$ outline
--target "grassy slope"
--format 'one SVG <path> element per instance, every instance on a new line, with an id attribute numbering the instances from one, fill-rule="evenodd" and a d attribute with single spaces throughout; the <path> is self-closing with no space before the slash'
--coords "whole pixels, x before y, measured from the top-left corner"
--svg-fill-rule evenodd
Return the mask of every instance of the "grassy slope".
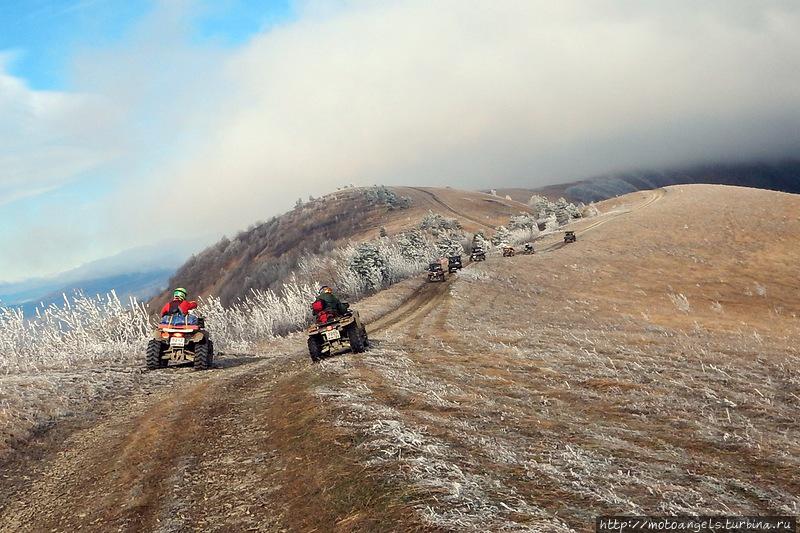
<path id="1" fill-rule="evenodd" d="M 411 208 L 391 210 L 387 206 L 370 204 L 359 189 L 343 190 L 306 204 L 274 219 L 243 232 L 226 246 L 219 244 L 204 251 L 181 267 L 169 282 L 171 286 L 185 286 L 192 295 L 220 295 L 226 304 L 246 294 L 250 287 L 265 288 L 278 286 L 295 266 L 297 258 L 304 253 L 323 253 L 335 246 L 377 238 L 381 227 L 385 227 L 390 235 L 414 229 L 429 210 L 460 219 L 467 231 L 490 231 L 493 226 L 507 223 L 509 216 L 528 209 L 525 205 L 492 197 L 486 194 L 452 189 L 431 189 L 396 187 L 396 193 L 412 198 Z M 160 302 L 168 298 L 169 292 L 164 292 L 153 300 Z M 447 206 L 455 207 L 455 211 L 468 215 L 462 217 Z"/>
<path id="2" fill-rule="evenodd" d="M 588 530 L 599 513 L 789 513 L 799 505 L 800 428 L 794 415 L 800 405 L 796 317 L 800 310 L 794 270 L 800 251 L 800 196 L 716 186 L 670 187 L 664 197 L 645 208 L 623 214 L 649 197 L 641 192 L 602 206 L 621 215 L 579 236 L 579 242 L 531 257 L 495 258 L 464 271 L 432 305 L 420 309 L 380 335 L 378 347 L 365 357 L 331 362 L 324 371 L 347 383 L 342 409 L 351 406 L 352 425 L 368 439 L 363 446 L 385 469 L 386 475 L 416 488 L 434 526 L 499 528 L 521 526 Z M 598 224 L 601 219 L 582 221 L 576 228 Z M 671 298 L 682 293 L 690 308 Z"/>

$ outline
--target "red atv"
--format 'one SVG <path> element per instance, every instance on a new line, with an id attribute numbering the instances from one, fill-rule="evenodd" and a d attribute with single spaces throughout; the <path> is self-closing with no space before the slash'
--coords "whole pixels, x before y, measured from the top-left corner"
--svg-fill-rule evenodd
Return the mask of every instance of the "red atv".
<path id="1" fill-rule="evenodd" d="M 149 341 L 146 352 L 146 367 L 151 370 L 167 367 L 170 361 L 177 362 L 192 362 L 195 370 L 204 370 L 209 368 L 213 365 L 214 350 L 213 343 L 205 326 L 203 318 L 198 317 L 197 324 L 177 324 L 163 323 L 158 325 L 154 331 L 153 338 Z"/>

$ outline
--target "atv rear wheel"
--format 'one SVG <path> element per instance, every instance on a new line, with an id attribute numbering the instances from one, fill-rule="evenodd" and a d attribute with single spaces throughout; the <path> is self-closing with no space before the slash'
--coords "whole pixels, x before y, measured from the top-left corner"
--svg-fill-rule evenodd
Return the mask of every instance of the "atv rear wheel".
<path id="1" fill-rule="evenodd" d="M 322 357 L 322 345 L 321 338 L 314 336 L 310 336 L 308 339 L 308 346 L 309 352 L 312 362 L 319 362 Z"/>
<path id="2" fill-rule="evenodd" d="M 351 348 L 353 353 L 361 353 L 365 351 L 367 339 L 362 328 L 358 328 L 354 326 L 348 328 L 347 333 Z"/>
<path id="3" fill-rule="evenodd" d="M 196 346 L 194 360 L 194 370 L 205 370 L 211 367 L 212 362 L 212 358 L 208 341 Z"/>
<path id="4" fill-rule="evenodd" d="M 154 370 L 165 367 L 168 362 L 161 357 L 162 353 L 161 342 L 152 338 L 148 343 L 146 351 L 146 365 L 148 370 Z"/>
<path id="5" fill-rule="evenodd" d="M 212 367 L 215 355 L 215 351 L 213 341 L 209 340 L 207 340 L 208 348 L 208 359 L 209 367 Z"/>

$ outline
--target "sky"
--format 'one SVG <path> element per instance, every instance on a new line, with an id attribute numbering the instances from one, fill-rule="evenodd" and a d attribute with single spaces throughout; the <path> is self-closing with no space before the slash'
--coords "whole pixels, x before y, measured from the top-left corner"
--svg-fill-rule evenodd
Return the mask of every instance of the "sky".
<path id="1" fill-rule="evenodd" d="M 9 253 L 0 254 L 0 282 L 53 274 L 126 249 L 186 237 L 214 239 L 289 209 L 298 197 L 317 196 L 347 184 L 446 185 L 474 188 L 545 185 L 611 172 L 709 162 L 797 157 L 800 140 L 800 5 L 797 1 L 691 0 L 331 0 L 0 0 L 0 246 Z"/>

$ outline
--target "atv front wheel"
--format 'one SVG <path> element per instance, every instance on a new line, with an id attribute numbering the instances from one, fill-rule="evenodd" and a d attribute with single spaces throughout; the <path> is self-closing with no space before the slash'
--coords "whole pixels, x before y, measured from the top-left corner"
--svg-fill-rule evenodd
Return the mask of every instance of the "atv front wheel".
<path id="1" fill-rule="evenodd" d="M 206 370 L 212 365 L 212 356 L 208 342 L 205 342 L 196 346 L 194 360 L 194 370 Z"/>
<path id="2" fill-rule="evenodd" d="M 168 362 L 162 358 L 161 342 L 152 338 L 148 343 L 146 351 L 146 365 L 148 370 L 154 370 L 165 367 Z"/>
<path id="3" fill-rule="evenodd" d="M 309 352 L 312 362 L 319 362 L 322 357 L 322 343 L 320 338 L 316 336 L 310 336 L 308 339 L 308 346 Z"/>
<path id="4" fill-rule="evenodd" d="M 352 326 L 348 328 L 347 333 L 351 348 L 353 353 L 361 353 L 365 351 L 366 345 L 366 339 L 362 329 Z"/>

